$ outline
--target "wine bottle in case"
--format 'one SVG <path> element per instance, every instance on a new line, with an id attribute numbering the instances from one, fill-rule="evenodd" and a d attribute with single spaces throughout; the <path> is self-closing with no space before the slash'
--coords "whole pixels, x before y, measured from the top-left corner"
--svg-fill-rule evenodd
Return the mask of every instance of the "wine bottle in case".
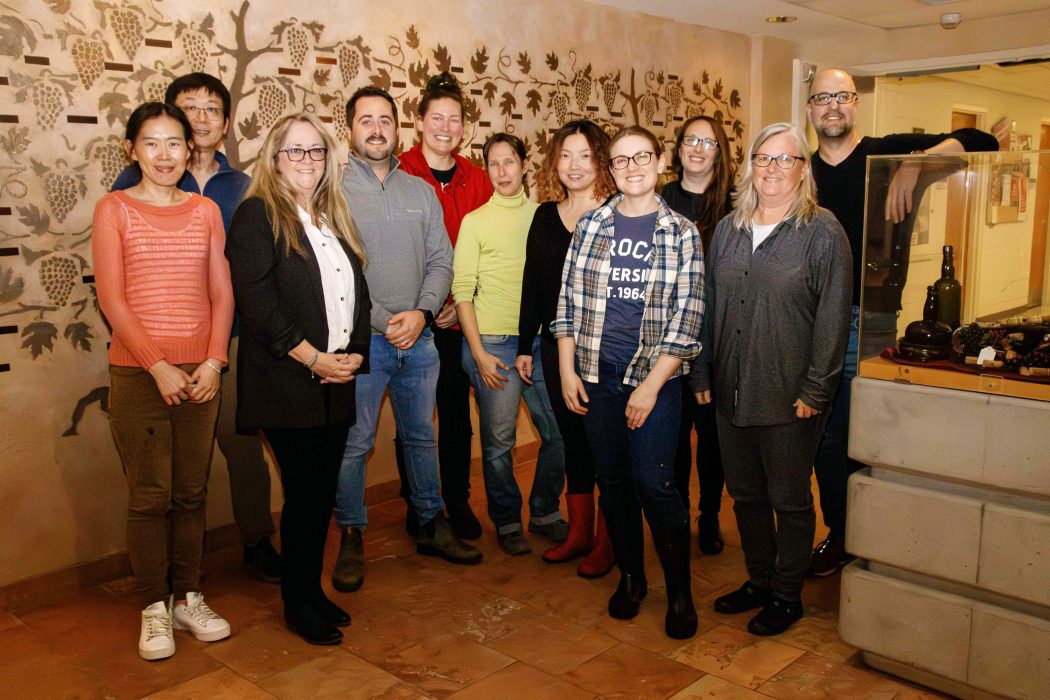
<path id="1" fill-rule="evenodd" d="M 943 249 L 942 268 L 942 275 L 935 283 L 938 310 L 937 315 L 937 320 L 947 325 L 953 330 L 957 329 L 961 324 L 961 299 L 962 285 L 955 277 L 954 255 L 953 246 L 945 245 Z"/>

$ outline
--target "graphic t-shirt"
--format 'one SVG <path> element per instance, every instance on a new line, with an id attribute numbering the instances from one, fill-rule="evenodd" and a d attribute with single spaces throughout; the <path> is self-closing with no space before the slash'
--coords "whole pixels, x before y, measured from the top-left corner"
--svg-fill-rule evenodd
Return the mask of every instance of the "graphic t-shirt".
<path id="1" fill-rule="evenodd" d="M 624 365 L 628 364 L 638 349 L 640 330 L 645 303 L 645 290 L 652 263 L 652 240 L 656 225 L 657 212 L 637 217 L 626 216 L 617 211 L 614 220 L 614 239 L 610 246 L 611 268 L 607 292 L 607 304 L 598 359 Z"/>

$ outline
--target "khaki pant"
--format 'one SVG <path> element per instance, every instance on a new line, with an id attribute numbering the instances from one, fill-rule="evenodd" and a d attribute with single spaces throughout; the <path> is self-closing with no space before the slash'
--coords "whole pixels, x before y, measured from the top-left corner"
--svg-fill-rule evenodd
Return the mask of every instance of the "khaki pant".
<path id="1" fill-rule="evenodd" d="M 205 502 L 219 398 L 203 404 L 185 402 L 175 407 L 166 404 L 149 373 L 140 368 L 111 365 L 110 426 L 128 482 L 127 546 L 137 586 L 148 604 L 165 598 L 172 592 L 180 599 L 186 592 L 199 590 L 205 521 Z M 181 370 L 192 373 L 196 365 L 180 365 Z M 167 578 L 169 566 L 173 580 L 170 592 Z"/>

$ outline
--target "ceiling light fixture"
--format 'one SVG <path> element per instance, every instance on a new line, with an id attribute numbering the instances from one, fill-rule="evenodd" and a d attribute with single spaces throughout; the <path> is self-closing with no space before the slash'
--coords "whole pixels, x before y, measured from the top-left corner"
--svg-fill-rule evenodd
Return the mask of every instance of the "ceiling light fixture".
<path id="1" fill-rule="evenodd" d="M 782 16 L 771 16 L 766 18 L 766 22 L 774 24 L 795 22 L 798 18 L 794 16 Z"/>

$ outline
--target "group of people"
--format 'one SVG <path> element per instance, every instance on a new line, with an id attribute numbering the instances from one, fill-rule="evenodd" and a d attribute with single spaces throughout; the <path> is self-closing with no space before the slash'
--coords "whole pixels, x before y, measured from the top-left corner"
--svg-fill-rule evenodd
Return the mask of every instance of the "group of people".
<path id="1" fill-rule="evenodd" d="M 668 637 L 689 639 L 697 629 L 690 568 L 692 429 L 698 431 L 699 551 L 712 556 L 723 549 L 718 517 L 724 483 L 732 497 L 749 580 L 713 604 L 727 615 L 758 609 L 748 626 L 755 635 L 779 634 L 802 616 L 801 591 L 806 573 L 830 574 L 849 559 L 843 545 L 849 384 L 856 361 L 864 157 L 870 153 L 996 148 L 994 139 L 974 130 L 898 141 L 857 138 L 851 119 L 858 95 L 847 73 L 829 69 L 813 81 L 809 112 L 821 149 L 810 156 L 801 128 L 778 122 L 757 132 L 737 178 L 721 122 L 702 115 L 682 123 L 671 158 L 677 179 L 657 191 L 667 158 L 660 139 L 638 125 L 609 135 L 591 120 L 570 121 L 553 134 L 536 177 L 539 205 L 525 192 L 526 145 L 511 133 L 492 134 L 482 148 L 484 171 L 457 152 L 464 133 L 464 99 L 456 79 L 446 72 L 428 81 L 417 110 L 418 144 L 398 156 L 398 108 L 390 94 L 374 86 L 358 89 L 345 104 L 351 153 L 343 168 L 326 127 L 309 112 L 283 117 L 266 136 L 251 177 L 232 169 L 219 150 L 229 126 L 230 94 L 215 77 L 197 72 L 174 80 L 163 103 L 145 102 L 128 119 L 124 146 L 132 163 L 96 207 L 92 248 L 100 307 L 112 328 L 110 423 L 129 484 L 128 548 L 137 585 L 145 599 L 138 650 L 144 659 L 174 654 L 173 627 L 210 642 L 230 635 L 230 624 L 207 606 L 200 590 L 205 500 L 213 438 L 228 460 L 235 514 L 248 566 L 266 580 L 280 581 L 287 627 L 312 644 L 338 644 L 351 616 L 325 596 L 321 585 L 324 545 L 333 509 L 341 540 L 331 582 L 338 592 L 355 591 L 364 582 L 365 474 L 384 394 L 389 392 L 407 523 L 418 553 L 462 565 L 480 564 L 482 527 L 470 505 L 470 389 L 478 405 L 486 505 L 501 549 L 511 556 L 530 553 L 512 455 L 519 404 L 523 397 L 541 439 L 528 505 L 528 532 L 551 540 L 542 557 L 551 563 L 579 559 L 579 576 L 603 577 L 615 563 L 621 575 L 607 607 L 612 618 L 633 619 L 646 595 L 643 513 L 665 577 Z M 260 432 L 277 461 L 284 493 L 279 556 L 270 542 L 269 485 Z M 891 187 L 887 216 L 907 216 L 916 173 L 902 167 Z M 815 463 L 829 537 L 811 554 L 816 526 L 809 474 Z M 559 510 L 564 487 L 568 521 Z"/>

